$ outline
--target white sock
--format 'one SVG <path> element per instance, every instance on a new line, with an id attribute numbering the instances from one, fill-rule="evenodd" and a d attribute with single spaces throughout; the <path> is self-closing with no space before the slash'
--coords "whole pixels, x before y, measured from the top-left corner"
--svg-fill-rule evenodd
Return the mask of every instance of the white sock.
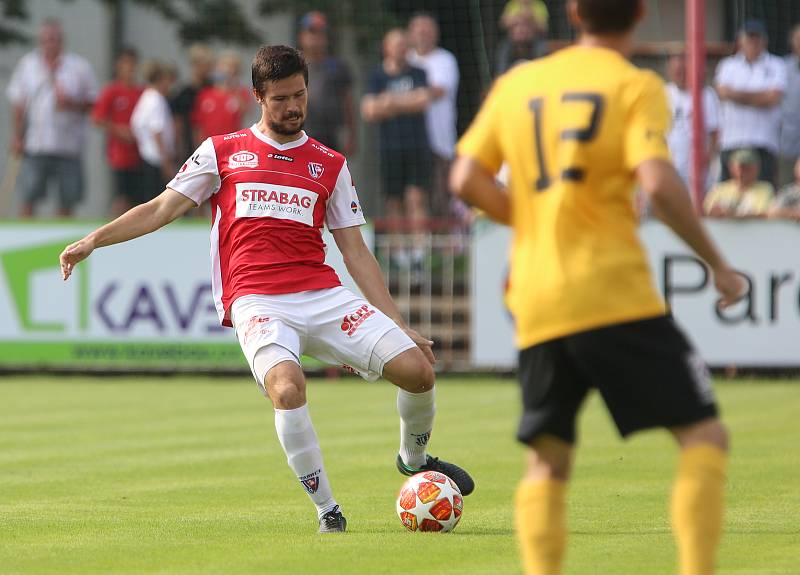
<path id="1" fill-rule="evenodd" d="M 287 457 L 287 462 L 296 475 L 316 507 L 319 518 L 337 505 L 333 497 L 328 479 L 324 468 L 322 456 L 317 437 L 306 404 L 299 408 L 288 410 L 275 409 L 275 425 L 278 437 Z"/>
<path id="2" fill-rule="evenodd" d="M 397 399 L 397 408 L 401 419 L 400 432 L 400 456 L 405 464 L 417 469 L 426 463 L 426 449 L 430 437 L 435 411 L 435 388 L 425 392 L 416 394 L 399 389 Z"/>

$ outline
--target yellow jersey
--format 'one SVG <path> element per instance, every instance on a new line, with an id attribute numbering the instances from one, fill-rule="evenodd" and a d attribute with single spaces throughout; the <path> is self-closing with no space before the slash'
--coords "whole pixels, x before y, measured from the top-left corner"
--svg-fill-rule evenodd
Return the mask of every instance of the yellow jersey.
<path id="1" fill-rule="evenodd" d="M 599 327 L 661 315 L 666 312 L 637 233 L 637 219 L 634 206 L 635 168 L 648 159 L 670 159 L 666 139 L 670 118 L 663 81 L 654 73 L 636 68 L 619 53 L 605 48 L 573 46 L 541 59 L 515 67 L 496 82 L 470 128 L 458 144 L 458 154 L 473 158 L 491 173 L 496 173 L 504 163 L 508 164 L 513 234 L 507 304 L 514 318 L 518 348 L 526 348 L 545 341 Z"/>

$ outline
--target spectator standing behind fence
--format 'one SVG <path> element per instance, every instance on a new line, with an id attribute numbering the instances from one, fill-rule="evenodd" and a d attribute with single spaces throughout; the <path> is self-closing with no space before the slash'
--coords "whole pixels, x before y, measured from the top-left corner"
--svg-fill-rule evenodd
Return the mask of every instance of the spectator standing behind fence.
<path id="1" fill-rule="evenodd" d="M 772 203 L 769 209 L 768 216 L 775 219 L 791 219 L 800 222 L 800 159 L 798 159 L 794 166 L 794 177 L 793 181 L 784 186 Z"/>
<path id="2" fill-rule="evenodd" d="M 455 56 L 447 50 L 438 46 L 439 38 L 439 26 L 435 19 L 427 14 L 416 14 L 409 22 L 408 32 L 411 49 L 408 55 L 409 64 L 425 71 L 431 98 L 431 102 L 425 116 L 428 141 L 432 153 L 431 194 L 431 206 L 433 215 L 447 217 L 451 215 L 449 207 L 451 196 L 448 187 L 449 170 L 454 154 L 457 132 L 456 126 L 457 108 L 456 102 L 459 82 L 459 69 Z"/>
<path id="3" fill-rule="evenodd" d="M 766 216 L 774 195 L 773 186 L 767 181 L 759 181 L 760 159 L 756 150 L 742 149 L 734 152 L 730 155 L 728 168 L 731 175 L 731 179 L 718 183 L 709 193 L 704 202 L 704 212 L 711 217 L 732 218 L 743 218 L 762 217 Z"/>
<path id="4" fill-rule="evenodd" d="M 669 57 L 667 64 L 667 74 L 669 81 L 666 88 L 672 116 L 672 127 L 667 138 L 670 151 L 676 170 L 688 186 L 690 173 L 692 140 L 692 119 L 693 113 L 692 94 L 687 90 L 686 77 L 686 54 L 676 54 Z M 716 156 L 718 149 L 719 123 L 719 105 L 714 91 L 708 86 L 703 89 L 703 110 L 705 134 L 702 181 L 706 182 L 710 164 Z M 706 184 L 704 191 L 709 188 Z"/>
<path id="5" fill-rule="evenodd" d="M 237 53 L 227 50 L 218 58 L 214 75 L 214 84 L 203 88 L 196 96 L 190 117 L 195 142 L 201 142 L 210 137 L 240 130 L 243 126 L 245 116 L 252 106 L 254 99 L 250 89 L 241 83 L 241 59 Z"/>
<path id="6" fill-rule="evenodd" d="M 535 18 L 527 12 L 522 11 L 518 13 L 510 20 L 506 36 L 497 47 L 495 58 L 495 66 L 494 75 L 499 76 L 521 62 L 532 60 L 547 55 L 547 44 L 538 30 Z"/>
<path id="7" fill-rule="evenodd" d="M 135 107 L 131 119 L 131 126 L 137 141 L 139 153 L 142 159 L 142 184 L 148 195 L 144 199 L 148 201 L 164 190 L 166 183 L 171 180 L 175 172 L 176 143 L 174 122 L 167 97 L 176 78 L 175 70 L 169 65 L 159 62 L 150 62 L 145 65 L 145 75 L 148 85 Z"/>
<path id="8" fill-rule="evenodd" d="M 778 183 L 782 187 L 794 181 L 794 170 L 795 164 L 800 157 L 800 24 L 796 24 L 792 30 L 790 37 L 791 53 L 785 57 L 787 80 L 787 86 L 781 108 L 781 132 Z"/>
<path id="9" fill-rule="evenodd" d="M 751 20 L 746 22 L 739 36 L 739 51 L 733 56 L 723 59 L 718 66 L 715 81 L 717 93 L 722 103 L 721 142 L 721 181 L 727 180 L 730 176 L 728 168 L 730 155 L 736 149 L 752 147 L 760 157 L 760 170 L 759 179 L 774 183 L 776 176 L 776 158 L 779 146 L 780 106 L 786 87 L 786 70 L 784 61 L 766 51 L 767 42 L 766 31 L 762 22 Z"/>
<path id="10" fill-rule="evenodd" d="M 199 143 L 194 140 L 194 128 L 191 122 L 191 115 L 197 95 L 203 89 L 213 85 L 212 74 L 214 67 L 214 56 L 212 50 L 207 45 L 196 43 L 189 47 L 188 54 L 190 69 L 190 81 L 180 89 L 170 103 L 175 125 L 177 158 L 188 158 L 193 152 Z"/>
<path id="11" fill-rule="evenodd" d="M 140 161 L 136 140 L 131 129 L 130 123 L 132 112 L 144 88 L 136 83 L 137 53 L 131 48 L 122 49 L 115 60 L 115 80 L 103 88 L 92 110 L 92 120 L 105 130 L 107 135 L 106 148 L 108 162 L 114 176 L 115 194 L 111 207 L 113 217 L 119 216 L 130 208 L 143 202 L 143 188 L 141 184 Z"/>
<path id="12" fill-rule="evenodd" d="M 60 23 L 49 18 L 42 23 L 38 37 L 39 49 L 25 55 L 15 67 L 7 88 L 7 95 L 13 106 L 13 124 L 11 152 L 23 155 L 17 180 L 17 189 L 22 199 L 21 216 L 26 219 L 34 215 L 36 204 L 47 195 L 48 184 L 55 183 L 58 191 L 58 216 L 70 217 L 83 195 L 82 151 L 84 147 L 87 115 L 97 94 L 97 84 L 89 63 L 78 55 L 64 52 L 64 38 Z"/>
<path id="13" fill-rule="evenodd" d="M 307 115 L 305 124 L 306 130 L 322 143 L 337 150 L 341 150 L 345 156 L 351 157 L 357 151 L 357 131 L 355 105 L 352 92 L 352 76 L 348 65 L 341 59 L 329 54 L 328 22 L 324 14 L 318 11 L 313 11 L 303 15 L 298 24 L 298 45 L 308 64 L 309 74 Z"/>
<path id="14" fill-rule="evenodd" d="M 397 252 L 397 263 L 404 265 L 408 262 L 416 275 L 420 274 L 424 255 L 420 239 L 428 212 L 428 197 L 431 163 L 431 154 L 426 132 L 425 113 L 431 101 L 431 96 L 424 70 L 410 66 L 407 59 L 408 45 L 405 30 L 393 29 L 386 34 L 383 41 L 383 62 L 369 77 L 367 92 L 362 101 L 362 114 L 365 121 L 379 124 L 379 146 L 382 186 L 386 203 L 385 215 L 394 223 L 402 222 L 405 228 L 414 233 L 417 240 L 410 254 L 401 251 Z"/>

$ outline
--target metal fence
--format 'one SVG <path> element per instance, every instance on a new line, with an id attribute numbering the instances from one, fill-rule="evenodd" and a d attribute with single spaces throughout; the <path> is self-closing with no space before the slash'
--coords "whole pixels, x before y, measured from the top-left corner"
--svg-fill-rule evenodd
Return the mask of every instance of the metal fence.
<path id="1" fill-rule="evenodd" d="M 469 366 L 470 340 L 470 275 L 469 236 L 467 232 L 458 230 L 453 231 L 414 233 L 380 232 L 376 226 L 375 254 L 383 270 L 386 283 L 403 316 L 412 327 L 435 342 L 434 351 L 437 357 L 437 370 L 463 370 Z"/>

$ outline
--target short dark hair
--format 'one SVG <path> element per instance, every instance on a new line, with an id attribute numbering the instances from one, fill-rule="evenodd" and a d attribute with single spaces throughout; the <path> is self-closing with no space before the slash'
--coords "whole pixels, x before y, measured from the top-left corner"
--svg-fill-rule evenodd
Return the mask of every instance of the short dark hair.
<path id="1" fill-rule="evenodd" d="M 626 33 L 634 27 L 640 8 L 640 0 L 577 0 L 577 9 L 585 32 L 592 34 L 615 34 Z"/>
<path id="2" fill-rule="evenodd" d="M 283 45 L 264 45 L 258 51 L 252 60 L 252 84 L 257 94 L 263 95 L 266 88 L 266 83 L 284 79 L 298 74 L 302 74 L 307 85 L 308 81 L 308 69 L 306 61 L 301 52 L 294 48 Z"/>
<path id="3" fill-rule="evenodd" d="M 117 51 L 116 59 L 118 60 L 124 58 L 129 58 L 133 60 L 138 60 L 138 53 L 136 49 L 132 47 L 128 46 L 124 46 Z"/>
<path id="4" fill-rule="evenodd" d="M 143 65 L 143 75 L 148 84 L 156 84 L 166 77 L 177 78 L 177 73 L 176 68 L 171 64 L 154 60 L 150 60 Z"/>

